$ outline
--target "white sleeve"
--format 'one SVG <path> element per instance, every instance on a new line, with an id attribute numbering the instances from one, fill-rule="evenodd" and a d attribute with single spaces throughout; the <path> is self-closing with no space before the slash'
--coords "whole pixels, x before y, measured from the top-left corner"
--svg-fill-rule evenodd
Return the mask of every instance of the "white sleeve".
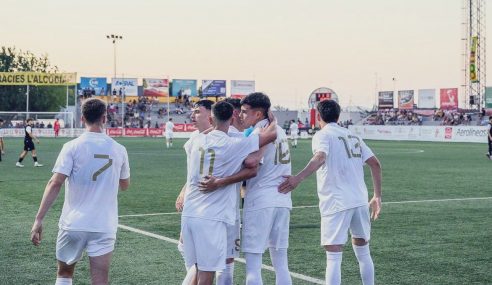
<path id="1" fill-rule="evenodd" d="M 327 155 L 329 154 L 329 142 L 327 138 L 323 138 L 322 134 L 318 132 L 313 136 L 312 143 L 312 151 L 314 155 L 317 152 L 324 152 L 326 156 Z"/>
<path id="2" fill-rule="evenodd" d="M 124 160 L 122 166 L 120 175 L 120 179 L 128 179 L 130 176 L 130 169 L 128 155 L 126 149 L 124 149 Z"/>
<path id="3" fill-rule="evenodd" d="M 66 144 L 65 144 L 59 154 L 54 167 L 52 171 L 54 173 L 59 173 L 68 176 L 70 176 L 73 168 L 73 158 L 72 151 L 71 147 Z"/>
<path id="4" fill-rule="evenodd" d="M 28 133 L 32 133 L 32 129 L 29 125 L 26 129 L 26 130 Z"/>
<path id="5" fill-rule="evenodd" d="M 249 154 L 259 150 L 259 135 L 255 134 L 251 134 L 249 137 L 245 138 L 232 138 L 234 142 L 234 143 L 230 145 L 232 146 L 231 151 L 231 156 L 235 157 L 246 158 Z"/>
<path id="6" fill-rule="evenodd" d="M 362 159 L 364 162 L 368 160 L 370 158 L 374 156 L 374 154 L 371 149 L 367 146 L 363 140 L 359 138 L 360 139 L 361 149 Z"/>

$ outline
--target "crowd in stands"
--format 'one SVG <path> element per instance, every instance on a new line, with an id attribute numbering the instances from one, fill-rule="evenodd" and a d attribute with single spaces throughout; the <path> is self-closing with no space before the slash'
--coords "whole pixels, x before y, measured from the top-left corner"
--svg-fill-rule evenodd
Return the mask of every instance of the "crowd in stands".
<path id="1" fill-rule="evenodd" d="M 454 125 L 470 125 L 472 120 L 472 116 L 468 112 L 468 114 L 462 111 L 457 111 L 443 110 L 439 109 L 435 111 L 433 118 L 434 121 L 441 121 L 441 125 L 445 125 L 449 126 Z"/>
<path id="2" fill-rule="evenodd" d="M 364 124 L 373 125 L 422 125 L 422 116 L 415 113 L 410 110 L 404 110 L 390 109 L 388 110 L 381 110 L 365 119 Z"/>

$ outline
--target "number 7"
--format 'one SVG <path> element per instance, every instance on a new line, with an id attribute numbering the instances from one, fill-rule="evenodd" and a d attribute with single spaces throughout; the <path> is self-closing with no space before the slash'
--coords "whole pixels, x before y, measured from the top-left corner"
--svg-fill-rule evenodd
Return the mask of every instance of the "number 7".
<path id="1" fill-rule="evenodd" d="M 92 181 L 96 181 L 98 176 L 106 170 L 111 166 L 113 161 L 110 157 L 109 155 L 98 154 L 94 154 L 94 158 L 99 159 L 108 159 L 108 163 L 107 163 L 101 168 L 94 173 L 92 177 Z"/>

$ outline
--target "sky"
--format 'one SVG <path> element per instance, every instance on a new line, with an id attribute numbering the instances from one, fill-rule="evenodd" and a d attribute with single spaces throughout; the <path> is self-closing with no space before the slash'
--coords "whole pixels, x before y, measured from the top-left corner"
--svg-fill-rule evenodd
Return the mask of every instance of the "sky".
<path id="1" fill-rule="evenodd" d="M 306 108 L 309 95 L 317 87 L 328 87 L 336 92 L 342 107 L 357 105 L 369 107 L 374 104 L 377 90 L 393 90 L 459 87 L 463 84 L 462 0 L 282 0 L 139 0 L 94 0 L 72 1 L 51 0 L 37 1 L 0 0 L 2 11 L 0 19 L 0 46 L 12 46 L 39 54 L 47 54 L 52 62 L 65 72 L 77 72 L 78 76 L 113 76 L 113 44 L 106 38 L 107 34 L 123 35 L 123 40 L 117 43 L 117 76 L 163 78 L 236 80 L 256 80 L 256 91 L 263 91 L 271 97 L 273 105 L 280 105 L 293 109 Z M 490 16 L 492 4 L 486 10 Z M 488 39 L 487 46 L 492 46 Z"/>

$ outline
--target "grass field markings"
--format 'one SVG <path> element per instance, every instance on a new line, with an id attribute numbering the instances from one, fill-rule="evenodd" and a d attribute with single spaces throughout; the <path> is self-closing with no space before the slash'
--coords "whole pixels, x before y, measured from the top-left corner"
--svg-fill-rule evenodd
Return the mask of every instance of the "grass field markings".
<path id="1" fill-rule="evenodd" d="M 156 234 L 146 231 L 120 224 L 119 223 L 118 227 L 125 230 L 136 233 L 146 236 L 161 240 L 174 244 L 178 245 L 178 240 L 170 238 L 160 235 Z M 291 276 L 295 278 L 315 284 L 324 284 L 326 283 L 322 280 L 318 279 L 301 274 L 293 272 L 290 272 Z M 269 265 L 262 264 L 262 268 L 270 271 L 274 272 L 274 268 L 271 266 L 267 266 Z M 245 259 L 241 258 L 234 259 L 239 262 L 244 264 L 246 263 Z"/>
<path id="2" fill-rule="evenodd" d="M 443 202 L 461 201 L 480 200 L 488 200 L 492 199 L 492 197 L 473 197 L 469 198 L 459 198 L 441 199 L 419 200 L 396 201 L 382 202 L 382 204 L 399 204 L 416 203 L 420 203 Z M 181 214 L 178 212 L 165 212 L 161 213 L 157 213 L 139 214 L 119 215 L 120 218 L 129 217 L 142 217 L 149 216 L 170 215 L 174 215 Z M 306 205 L 304 206 L 293 206 L 292 209 L 316 208 L 320 205 Z"/>

